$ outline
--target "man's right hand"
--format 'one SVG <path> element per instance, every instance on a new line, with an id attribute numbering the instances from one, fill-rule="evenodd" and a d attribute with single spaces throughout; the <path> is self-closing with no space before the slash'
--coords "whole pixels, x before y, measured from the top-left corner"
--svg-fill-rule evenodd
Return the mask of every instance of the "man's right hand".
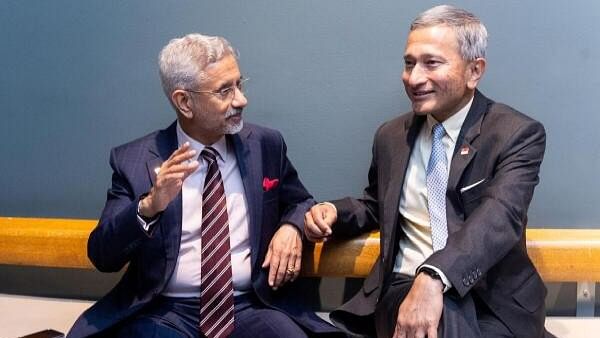
<path id="1" fill-rule="evenodd" d="M 195 150 L 191 149 L 190 145 L 187 141 L 178 149 L 174 151 L 167 161 L 163 162 L 157 174 L 155 184 L 148 195 L 141 201 L 140 208 L 140 215 L 150 218 L 163 211 L 181 190 L 184 180 L 199 167 L 199 162 L 195 159 L 197 156 Z"/>
<path id="2" fill-rule="evenodd" d="M 313 242 L 326 241 L 328 237 L 333 233 L 331 228 L 337 219 L 337 212 L 333 206 L 325 203 L 320 203 L 313 206 L 309 211 L 305 213 L 305 229 L 304 229 L 307 239 Z"/>
<path id="3" fill-rule="evenodd" d="M 435 279 L 422 272 L 417 275 L 409 292 L 399 307 L 395 330 L 393 338 L 418 338 L 422 337 L 437 338 L 438 328 L 443 310 L 443 283 L 439 279 Z"/>

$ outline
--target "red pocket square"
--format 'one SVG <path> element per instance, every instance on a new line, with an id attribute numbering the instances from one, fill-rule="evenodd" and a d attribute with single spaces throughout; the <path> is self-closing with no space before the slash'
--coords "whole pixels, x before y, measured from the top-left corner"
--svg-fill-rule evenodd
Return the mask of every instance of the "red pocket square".
<path id="1" fill-rule="evenodd" d="M 263 183 L 263 189 L 265 192 L 269 191 L 274 188 L 278 186 L 279 182 L 279 179 L 270 179 L 266 177 L 263 180 L 262 185 Z"/>

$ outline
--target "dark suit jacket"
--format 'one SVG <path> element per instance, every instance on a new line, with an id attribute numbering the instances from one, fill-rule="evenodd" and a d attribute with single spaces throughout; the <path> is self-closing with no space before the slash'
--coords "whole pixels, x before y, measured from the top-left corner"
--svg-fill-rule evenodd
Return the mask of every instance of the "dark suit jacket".
<path id="1" fill-rule="evenodd" d="M 453 291 L 459 298 L 474 292 L 502 320 L 517 337 L 530 338 L 539 337 L 543 334 L 545 286 L 527 254 L 525 242 L 525 227 L 527 220 L 527 211 L 535 187 L 539 180 L 538 174 L 545 150 L 545 131 L 541 124 L 507 106 L 490 100 L 477 91 L 473 103 L 460 132 L 452 158 L 446 198 L 448 231 L 447 247 L 432 254 L 425 262 L 441 269 L 453 285 Z M 371 333 L 367 319 L 373 312 L 387 278 L 391 276 L 404 220 L 399 214 L 399 201 L 406 171 L 412 149 L 425 118 L 409 113 L 387 122 L 379 128 L 374 139 L 373 158 L 363 199 L 346 198 L 334 202 L 338 210 L 338 220 L 333 229 L 333 235 L 349 236 L 379 227 L 381 232 L 381 248 L 380 257 L 358 294 L 331 316 L 335 323 L 355 332 Z M 481 180 L 479 184 L 461 193 L 461 189 Z"/>
<path id="2" fill-rule="evenodd" d="M 91 233 L 88 243 L 88 256 L 98 270 L 105 272 L 116 272 L 128 264 L 126 272 L 116 287 L 81 315 L 69 333 L 69 337 L 82 337 L 102 332 L 133 315 L 162 291 L 173 273 L 179 253 L 182 219 L 181 194 L 167 207 L 149 234 L 144 231 L 137 220 L 137 207 L 140 196 L 150 191 L 156 176 L 154 169 L 167 159 L 177 147 L 176 126 L 174 122 L 168 129 L 158 131 L 112 150 L 110 160 L 113 171 L 112 186 L 108 191 L 107 201 L 98 225 Z M 273 292 L 267 283 L 268 270 L 260 267 L 272 237 L 281 224 L 288 223 L 295 225 L 302 231 L 304 222 L 304 212 L 315 203 L 300 181 L 296 171 L 286 156 L 286 146 L 281 135 L 276 131 L 246 123 L 242 131 L 235 135 L 227 136 L 234 147 L 248 204 L 252 272 L 251 276 L 252 286 L 256 294 L 264 304 L 281 309 L 306 328 L 315 331 L 328 331 L 334 328 L 319 320 L 314 313 L 305 311 L 290 297 L 295 295 L 293 284 Z M 263 191 L 263 178 L 278 179 L 280 183 L 270 191 Z"/>

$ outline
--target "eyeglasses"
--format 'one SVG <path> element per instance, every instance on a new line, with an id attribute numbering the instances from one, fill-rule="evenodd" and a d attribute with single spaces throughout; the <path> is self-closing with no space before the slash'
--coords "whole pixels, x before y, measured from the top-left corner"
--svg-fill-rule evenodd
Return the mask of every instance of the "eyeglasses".
<path id="1" fill-rule="evenodd" d="M 212 91 L 202 91 L 187 89 L 183 89 L 186 91 L 195 93 L 206 94 L 210 94 L 216 96 L 223 101 L 232 101 L 235 97 L 236 89 L 243 93 L 244 93 L 244 85 L 250 78 L 241 78 L 235 85 L 218 90 Z"/>

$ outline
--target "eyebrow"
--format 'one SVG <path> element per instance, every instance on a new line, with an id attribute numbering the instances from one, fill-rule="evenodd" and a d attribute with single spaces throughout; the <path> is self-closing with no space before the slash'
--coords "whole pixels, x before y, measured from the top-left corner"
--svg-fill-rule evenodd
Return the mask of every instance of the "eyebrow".
<path id="1" fill-rule="evenodd" d="M 232 81 L 227 81 L 220 84 L 222 85 L 218 86 L 219 89 L 223 89 L 228 88 L 233 86 L 245 78 L 244 77 L 243 75 L 239 75 L 241 76 L 237 79 Z"/>
<path id="2" fill-rule="evenodd" d="M 442 58 L 444 57 L 438 54 L 424 53 L 426 54 L 422 54 L 417 57 L 406 55 L 403 57 L 406 59 L 408 57 L 416 59 L 427 58 Z"/>

